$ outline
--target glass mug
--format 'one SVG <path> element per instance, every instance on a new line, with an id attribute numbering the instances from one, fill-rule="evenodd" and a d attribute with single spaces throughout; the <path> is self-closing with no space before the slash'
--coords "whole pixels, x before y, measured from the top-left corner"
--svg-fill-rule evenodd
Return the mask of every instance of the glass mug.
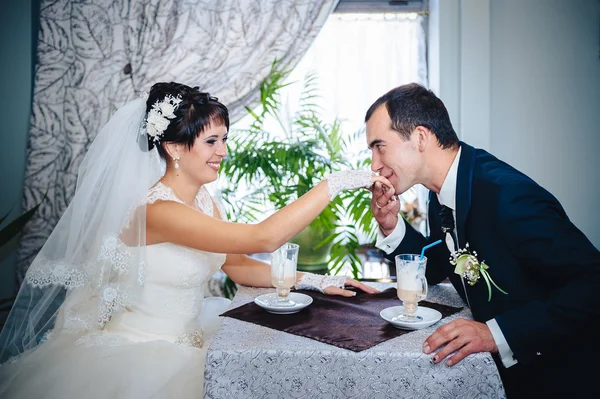
<path id="1" fill-rule="evenodd" d="M 299 244 L 287 243 L 270 254 L 271 270 L 271 282 L 277 291 L 277 301 L 273 305 L 285 307 L 290 307 L 296 304 L 289 299 L 290 288 L 294 286 L 296 279 L 296 275 L 298 256 Z"/>
<path id="2" fill-rule="evenodd" d="M 398 297 L 403 303 L 403 310 L 398 316 L 394 317 L 394 321 L 411 322 L 415 322 L 423 320 L 421 316 L 416 315 L 418 307 L 418 302 L 425 299 L 427 295 L 428 289 L 427 281 L 425 275 L 427 259 L 424 255 L 421 260 L 419 254 L 402 254 L 395 256 L 397 285 L 397 293 Z"/>

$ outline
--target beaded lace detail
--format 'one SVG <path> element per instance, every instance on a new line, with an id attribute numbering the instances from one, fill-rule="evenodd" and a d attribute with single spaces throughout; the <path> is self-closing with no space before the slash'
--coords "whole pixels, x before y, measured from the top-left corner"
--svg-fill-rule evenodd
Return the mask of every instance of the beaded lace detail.
<path id="1" fill-rule="evenodd" d="M 344 171 L 334 172 L 327 177 L 329 197 L 332 201 L 341 191 L 349 189 L 355 189 L 363 187 L 366 188 L 372 184 L 371 176 L 372 178 L 373 173 L 369 171 L 359 170 L 346 170 Z"/>
<path id="2" fill-rule="evenodd" d="M 204 344 L 203 331 L 199 330 L 193 332 L 181 335 L 174 343 L 181 344 L 191 346 L 199 348 L 202 348 Z"/>
<path id="3" fill-rule="evenodd" d="M 132 342 L 127 338 L 116 334 L 104 334 L 101 332 L 96 332 L 94 333 L 83 335 L 76 340 L 75 344 L 89 347 L 92 346 L 119 346 L 129 344 Z M 202 329 L 181 335 L 174 341 L 175 344 L 198 348 L 202 348 L 204 345 L 204 337 Z M 52 338 L 51 333 L 44 337 L 46 340 Z"/>

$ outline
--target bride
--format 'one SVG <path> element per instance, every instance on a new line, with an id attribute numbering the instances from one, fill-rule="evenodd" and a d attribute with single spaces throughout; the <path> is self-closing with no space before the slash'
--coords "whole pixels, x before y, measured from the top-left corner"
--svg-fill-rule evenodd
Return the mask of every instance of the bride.
<path id="1" fill-rule="evenodd" d="M 119 109 L 95 139 L 80 167 L 75 196 L 40 252 L 31 265 L 0 339 L 0 386 L 0 398 L 202 398 L 204 361 L 209 340 L 218 327 L 218 316 L 230 304 L 225 300 L 204 300 L 203 285 L 220 267 L 238 284 L 270 287 L 270 267 L 243 254 L 274 251 L 305 228 L 341 190 L 371 186 L 375 180 L 392 187 L 386 179 L 364 171 L 335 172 L 303 196 L 258 224 L 240 224 L 223 221 L 223 214 L 204 186 L 217 178 L 220 163 L 225 156 L 229 121 L 228 110 L 217 99 L 188 86 L 175 83 L 158 83 L 153 86 L 147 99 L 136 99 Z M 296 288 L 319 290 L 328 294 L 353 295 L 343 285 L 349 285 L 374 293 L 372 288 L 346 277 L 328 277 L 298 272 Z"/>

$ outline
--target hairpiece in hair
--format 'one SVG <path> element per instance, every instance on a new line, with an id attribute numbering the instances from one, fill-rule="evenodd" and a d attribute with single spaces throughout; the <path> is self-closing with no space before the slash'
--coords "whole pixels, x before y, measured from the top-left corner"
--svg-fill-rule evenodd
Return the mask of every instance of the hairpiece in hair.
<path id="1" fill-rule="evenodd" d="M 146 127 L 146 133 L 152 138 L 155 143 L 159 142 L 164 132 L 168 127 L 171 119 L 176 118 L 174 113 L 182 99 L 179 97 L 176 98 L 169 94 L 161 101 L 158 101 L 153 104 L 152 108 L 148 113 Z"/>

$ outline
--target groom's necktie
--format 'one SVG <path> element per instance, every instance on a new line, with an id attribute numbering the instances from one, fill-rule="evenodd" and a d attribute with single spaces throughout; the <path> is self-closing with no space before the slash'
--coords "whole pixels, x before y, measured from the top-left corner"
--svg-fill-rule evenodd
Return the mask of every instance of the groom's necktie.
<path id="1" fill-rule="evenodd" d="M 446 244 L 450 252 L 452 253 L 458 249 L 458 244 L 456 235 L 454 231 L 455 229 L 455 223 L 453 215 L 452 209 L 446 206 L 442 206 L 439 215 L 441 219 L 441 226 L 442 231 L 445 235 Z"/>
<path id="2" fill-rule="evenodd" d="M 452 209 L 446 206 L 442 206 L 440 213 L 439 213 L 441 220 L 442 231 L 445 235 L 445 241 L 448 248 L 451 254 L 458 250 L 458 243 L 457 238 L 455 232 L 455 222 Z M 466 300 L 469 307 L 471 309 L 470 303 L 463 277 L 461 275 L 461 280 Z"/>

